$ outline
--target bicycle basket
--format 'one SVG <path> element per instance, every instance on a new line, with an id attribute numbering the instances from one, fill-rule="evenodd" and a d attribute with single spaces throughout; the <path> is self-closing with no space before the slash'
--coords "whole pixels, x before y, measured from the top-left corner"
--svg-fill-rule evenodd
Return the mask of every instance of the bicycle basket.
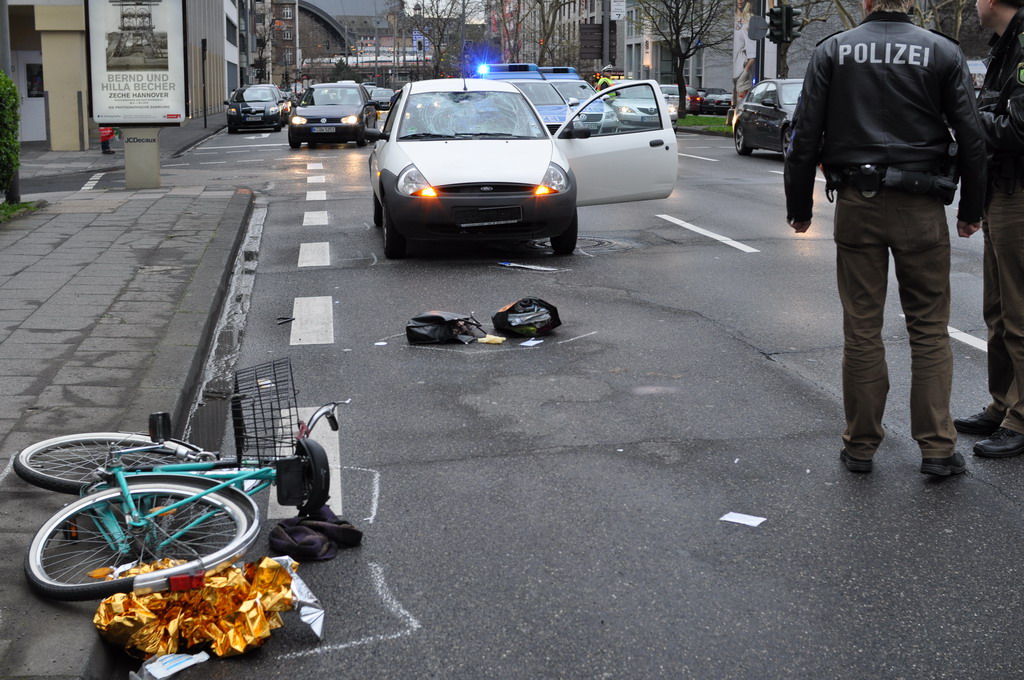
<path id="1" fill-rule="evenodd" d="M 271 465 L 278 459 L 294 455 L 295 439 L 298 429 L 298 412 L 292 370 L 289 359 L 281 359 L 235 372 L 235 393 L 232 397 L 232 421 L 235 439 L 238 466 L 250 466 L 254 464 L 260 467 Z"/>

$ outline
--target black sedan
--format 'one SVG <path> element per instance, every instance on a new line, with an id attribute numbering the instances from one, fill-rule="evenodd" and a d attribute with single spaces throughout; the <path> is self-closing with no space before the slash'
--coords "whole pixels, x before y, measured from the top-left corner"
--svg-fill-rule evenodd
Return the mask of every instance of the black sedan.
<path id="1" fill-rule="evenodd" d="M 370 92 L 369 99 L 377 103 L 378 110 L 385 111 L 390 109 L 391 101 L 395 94 L 395 90 L 388 88 L 375 88 Z"/>
<path id="2" fill-rule="evenodd" d="M 749 92 L 736 111 L 733 123 L 733 133 L 736 152 L 741 155 L 750 155 L 754 149 L 764 149 L 782 152 L 789 141 L 793 115 L 801 92 L 803 81 L 799 79 L 786 79 L 784 80 L 763 80 Z"/>
<path id="3" fill-rule="evenodd" d="M 289 122 L 288 139 L 291 148 L 298 149 L 304 141 L 313 149 L 320 143 L 339 143 L 356 142 L 358 146 L 366 146 L 367 142 L 365 135 L 366 128 L 376 128 L 377 105 L 370 101 L 364 88 L 355 83 L 346 83 L 328 83 L 313 85 L 306 89 L 297 105 Z"/>
<path id="4" fill-rule="evenodd" d="M 284 120 L 280 102 L 275 89 L 265 86 L 251 86 L 236 89 L 229 100 L 225 100 L 228 132 L 235 133 L 242 128 L 272 128 L 276 132 L 281 131 Z"/>

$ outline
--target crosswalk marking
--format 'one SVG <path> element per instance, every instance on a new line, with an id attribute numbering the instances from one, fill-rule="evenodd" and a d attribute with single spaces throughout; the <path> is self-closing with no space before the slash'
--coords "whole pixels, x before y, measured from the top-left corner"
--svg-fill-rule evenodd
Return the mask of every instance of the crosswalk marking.
<path id="1" fill-rule="evenodd" d="M 322 226 L 328 224 L 328 215 L 327 211 L 304 211 L 303 226 Z"/>
<path id="2" fill-rule="evenodd" d="M 326 266 L 330 264 L 330 251 L 328 242 L 316 242 L 314 243 L 304 243 L 300 244 L 300 248 L 298 262 L 298 267 L 322 266 Z"/>
<path id="3" fill-rule="evenodd" d="M 299 297 L 294 299 L 292 315 L 290 345 L 329 344 L 334 343 L 333 320 L 333 302 L 331 296 L 319 296 L 317 297 Z"/>
<path id="4" fill-rule="evenodd" d="M 313 190 L 306 192 L 306 201 L 321 201 L 326 200 L 326 190 Z"/>
<path id="5" fill-rule="evenodd" d="M 322 174 L 317 176 L 311 176 L 307 177 L 307 183 L 326 183 L 326 178 Z"/>
<path id="6" fill-rule="evenodd" d="M 342 516 L 343 508 L 343 502 L 341 480 L 340 433 L 334 433 L 322 419 L 310 437 L 323 447 L 327 456 L 330 469 L 330 491 L 329 504 L 331 508 L 338 516 Z M 277 520 L 297 516 L 296 508 L 289 506 L 282 506 L 277 503 L 275 490 L 270 492 L 268 505 L 267 518 L 271 520 Z M 315 408 L 299 407 L 299 419 L 306 421 L 316 412 Z"/>

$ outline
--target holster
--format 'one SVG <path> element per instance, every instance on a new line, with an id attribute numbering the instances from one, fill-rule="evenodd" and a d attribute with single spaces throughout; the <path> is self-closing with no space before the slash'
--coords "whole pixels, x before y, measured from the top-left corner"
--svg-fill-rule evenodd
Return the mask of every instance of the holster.
<path id="1" fill-rule="evenodd" d="M 903 170 L 891 167 L 884 173 L 883 186 L 907 193 L 920 195 L 925 193 L 941 200 L 947 205 L 953 202 L 957 188 L 957 182 L 953 179 L 943 175 L 924 172 Z"/>

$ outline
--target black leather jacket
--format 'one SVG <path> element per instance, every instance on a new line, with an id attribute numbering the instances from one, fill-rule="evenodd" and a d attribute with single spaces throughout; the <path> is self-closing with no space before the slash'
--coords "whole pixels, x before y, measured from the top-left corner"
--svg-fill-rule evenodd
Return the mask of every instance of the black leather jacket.
<path id="1" fill-rule="evenodd" d="M 1002 36 L 993 36 L 986 75 L 982 89 L 978 96 L 983 128 L 990 155 L 989 176 L 996 191 L 1012 191 L 1024 182 L 1024 122 L 1020 120 L 1020 99 L 1024 92 L 1024 85 L 1018 79 L 1018 71 L 1024 59 L 1024 51 L 1018 38 L 1024 28 L 1024 7 L 1015 14 Z M 1016 107 L 1011 107 L 1008 102 L 1016 96 Z"/>
<path id="2" fill-rule="evenodd" d="M 785 168 L 788 219 L 799 221 L 811 220 L 816 165 L 839 168 L 869 163 L 884 166 L 940 164 L 948 159 L 951 125 L 956 135 L 961 182 L 959 218 L 973 223 L 981 219 L 985 188 L 985 149 L 979 114 L 965 58 L 954 40 L 913 25 L 905 13 L 873 12 L 857 27 L 826 38 L 817 47 L 809 63 L 795 117 L 795 128 Z"/>

